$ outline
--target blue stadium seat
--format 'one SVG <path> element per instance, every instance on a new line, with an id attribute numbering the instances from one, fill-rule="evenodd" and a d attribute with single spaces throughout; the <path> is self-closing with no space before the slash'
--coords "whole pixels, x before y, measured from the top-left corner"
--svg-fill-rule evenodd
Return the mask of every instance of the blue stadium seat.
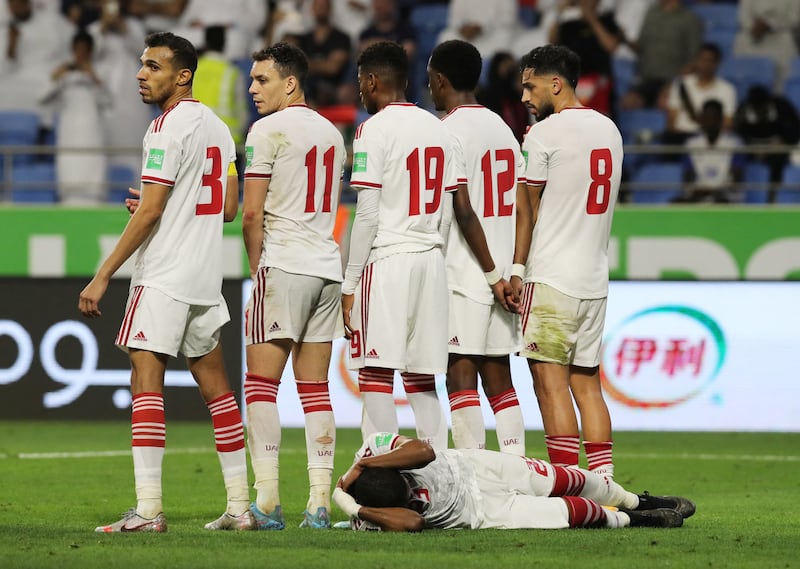
<path id="1" fill-rule="evenodd" d="M 52 164 L 21 164 L 14 167 L 12 175 L 12 201 L 16 203 L 54 203 L 58 201 L 58 197 L 56 189 L 56 178 L 55 169 Z"/>
<path id="2" fill-rule="evenodd" d="M 703 22 L 705 32 L 720 29 L 737 30 L 739 26 L 738 23 L 738 5 L 734 3 L 719 3 L 709 4 L 704 3 L 691 5 L 691 10 L 695 12 Z"/>
<path id="3" fill-rule="evenodd" d="M 796 204 L 800 203 L 800 166 L 791 165 L 787 165 L 784 169 L 782 177 L 781 187 L 777 190 L 775 198 L 775 203 Z"/>
<path id="4" fill-rule="evenodd" d="M 783 92 L 784 96 L 794 107 L 796 111 L 800 112 L 800 75 L 795 76 L 789 76 L 784 83 L 784 88 Z"/>
<path id="5" fill-rule="evenodd" d="M 652 141 L 658 141 L 666 128 L 667 117 L 665 111 L 658 109 L 633 109 L 620 111 L 617 118 L 617 124 L 623 138 L 624 144 L 635 144 L 648 143 Z"/>
<path id="6" fill-rule="evenodd" d="M 677 163 L 652 163 L 645 164 L 635 172 L 630 183 L 630 202 L 638 204 L 667 204 L 673 199 L 678 197 L 682 194 L 683 174 L 683 167 Z"/>
<path id="7" fill-rule="evenodd" d="M 614 85 L 615 96 L 619 98 L 629 91 L 634 82 L 636 75 L 636 63 L 632 58 L 612 57 L 612 70 Z"/>
<path id="8" fill-rule="evenodd" d="M 39 118 L 37 114 L 32 112 L 18 111 L 4 111 L 0 113 L 0 146 L 31 146 L 37 144 L 39 132 Z M 21 164 L 33 162 L 34 155 L 26 154 L 16 154 L 13 160 L 15 164 Z"/>
<path id="9" fill-rule="evenodd" d="M 767 164 L 757 162 L 747 163 L 744 169 L 742 181 L 749 185 L 745 188 L 744 197 L 744 203 L 753 204 L 763 204 L 768 202 L 770 183 L 770 170 Z"/>
<path id="10" fill-rule="evenodd" d="M 447 5 L 439 4 L 432 5 L 419 5 L 414 7 L 410 14 L 410 23 L 416 32 L 417 52 L 411 73 L 415 83 L 411 88 L 411 92 L 425 92 L 427 88 L 427 62 L 433 49 L 437 44 L 437 40 L 441 31 L 446 27 L 449 9 Z"/>
<path id="11" fill-rule="evenodd" d="M 115 204 L 122 204 L 126 198 L 133 197 L 128 190 L 131 187 L 138 187 L 139 185 L 137 174 L 132 168 L 122 165 L 109 165 L 107 172 L 108 188 L 109 186 L 107 202 Z"/>
<path id="12" fill-rule="evenodd" d="M 761 85 L 771 90 L 775 81 L 777 70 L 775 61 L 771 58 L 759 56 L 733 56 L 722 62 L 719 71 L 719 75 L 731 81 L 736 88 L 738 101 L 744 100 L 750 87 L 756 85 Z"/>
<path id="13" fill-rule="evenodd" d="M 704 42 L 715 44 L 720 49 L 722 61 L 724 61 L 734 56 L 734 46 L 736 34 L 736 29 L 719 28 L 717 29 L 706 30 L 704 34 Z"/>

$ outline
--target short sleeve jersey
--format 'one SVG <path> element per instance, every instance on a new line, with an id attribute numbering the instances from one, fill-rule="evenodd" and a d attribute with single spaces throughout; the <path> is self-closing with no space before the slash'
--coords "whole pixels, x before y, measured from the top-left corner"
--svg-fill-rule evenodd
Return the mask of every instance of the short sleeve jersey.
<path id="1" fill-rule="evenodd" d="M 497 114 L 480 105 L 466 105 L 455 108 L 443 118 L 443 123 L 453 137 L 454 162 L 458 183 L 467 185 L 471 204 L 482 226 L 496 268 L 505 278 L 509 278 L 513 255 L 516 224 L 515 210 L 517 181 L 524 181 L 524 164 L 517 140 L 508 126 Z M 494 304 L 494 299 L 491 288 L 487 284 L 482 270 L 457 224 L 450 225 L 446 254 L 448 288 L 483 304 Z"/>
<path id="2" fill-rule="evenodd" d="M 151 123 L 143 141 L 143 162 L 141 182 L 160 184 L 171 187 L 160 222 L 139 249 L 131 282 L 132 286 L 140 285 L 152 287 L 177 300 L 196 305 L 215 305 L 221 301 L 223 240 L 222 228 L 228 168 L 236 159 L 234 142 L 227 126 L 206 106 L 195 100 L 186 99 L 178 102 Z"/>
<path id="3" fill-rule="evenodd" d="M 270 180 L 264 206 L 264 238 L 259 265 L 267 267 L 275 267 L 289 273 L 314 276 L 338 282 L 342 282 L 342 263 L 338 245 L 333 236 L 336 214 L 339 206 L 341 177 L 346 154 L 343 137 L 332 123 L 305 105 L 293 105 L 257 121 L 251 128 L 246 141 L 247 163 L 244 176 L 246 180 L 255 179 Z"/>
<path id="4" fill-rule="evenodd" d="M 354 153 L 351 186 L 357 189 L 380 189 L 377 231 L 369 261 L 402 252 L 419 252 L 442 246 L 443 240 L 438 230 L 442 214 L 442 199 L 444 191 L 452 191 L 458 188 L 449 136 L 441 121 L 428 112 L 408 103 L 392 103 L 357 128 L 353 147 Z"/>
<path id="5" fill-rule="evenodd" d="M 473 482 L 474 477 L 468 476 L 468 465 L 455 449 L 436 451 L 436 458 L 423 468 L 400 471 L 409 484 L 412 494 L 412 499 L 409 507 L 422 515 L 426 526 L 430 528 L 480 528 L 481 518 L 479 511 L 479 492 Z M 398 435 L 391 433 L 375 433 L 369 436 L 356 454 L 356 462 L 365 457 L 387 454 L 397 446 Z"/>
<path id="6" fill-rule="evenodd" d="M 737 102 L 736 90 L 732 83 L 720 77 L 716 77 L 708 86 L 701 86 L 696 75 L 689 75 L 681 79 L 694 109 L 699 111 L 708 100 L 718 100 L 722 105 L 724 118 L 731 117 L 735 114 Z M 675 120 L 675 130 L 683 132 L 700 132 L 700 126 L 690 118 L 681 101 L 680 92 L 680 81 L 676 80 L 670 87 L 667 104 L 669 109 L 678 111 Z"/>
<path id="7" fill-rule="evenodd" d="M 528 259 L 525 281 L 545 283 L 570 296 L 582 299 L 604 298 L 608 291 L 608 245 L 613 213 L 620 185 L 623 157 L 621 136 L 615 124 L 605 115 L 587 108 L 567 108 L 533 125 L 526 134 L 522 149 L 527 163 L 526 180 L 529 185 L 544 185 Z"/>

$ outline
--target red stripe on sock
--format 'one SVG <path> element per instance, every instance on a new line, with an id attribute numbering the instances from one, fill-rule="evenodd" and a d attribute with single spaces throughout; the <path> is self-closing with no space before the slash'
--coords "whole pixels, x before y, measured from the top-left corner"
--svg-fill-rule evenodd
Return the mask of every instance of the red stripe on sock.
<path id="1" fill-rule="evenodd" d="M 434 374 L 422 374 L 403 372 L 401 373 L 404 389 L 406 393 L 413 393 L 436 392 Z"/>
<path id="2" fill-rule="evenodd" d="M 305 414 L 322 411 L 332 411 L 329 393 L 329 386 L 328 382 L 296 381 L 298 395 Z"/>
<path id="3" fill-rule="evenodd" d="M 550 463 L 556 466 L 578 466 L 579 460 L 580 440 L 578 436 L 545 436 L 545 440 L 547 448 Z"/>
<path id="4" fill-rule="evenodd" d="M 612 457 L 612 441 L 605 441 L 603 442 L 584 442 L 583 444 L 587 458 L 588 466 L 590 470 L 594 470 L 602 466 L 613 464 Z"/>
<path id="5" fill-rule="evenodd" d="M 585 477 L 584 473 L 573 468 L 567 468 L 559 466 L 553 466 L 555 479 L 553 489 L 550 495 L 552 497 L 577 496 L 581 493 L 585 485 Z"/>
<path id="6" fill-rule="evenodd" d="M 489 402 L 494 414 L 497 414 L 498 412 L 511 407 L 519 406 L 519 402 L 515 390 L 512 386 L 511 388 L 495 396 L 487 398 Z"/>
<path id="7" fill-rule="evenodd" d="M 164 402 L 162 393 L 147 392 L 134 395 L 132 401 L 132 447 L 165 447 L 165 421 Z"/>
<path id="8" fill-rule="evenodd" d="M 258 402 L 276 403 L 280 380 L 268 378 L 246 372 L 244 386 L 245 401 L 247 405 Z"/>
<path id="9" fill-rule="evenodd" d="M 569 526 L 573 528 L 578 527 L 598 527 L 604 524 L 606 517 L 606 513 L 600 505 L 593 501 L 586 498 L 571 496 L 567 496 L 562 498 L 567 504 L 569 515 Z"/>
<path id="10" fill-rule="evenodd" d="M 370 367 L 360 369 L 358 379 L 360 392 L 393 393 L 394 370 L 390 369 Z"/>
<path id="11" fill-rule="evenodd" d="M 207 403 L 211 415 L 214 431 L 217 452 L 233 452 L 244 448 L 245 442 L 241 414 L 233 393 L 230 392 L 212 401 Z"/>
<path id="12" fill-rule="evenodd" d="M 461 390 L 448 395 L 451 411 L 455 411 L 461 409 L 471 407 L 480 407 L 480 397 L 477 390 Z"/>

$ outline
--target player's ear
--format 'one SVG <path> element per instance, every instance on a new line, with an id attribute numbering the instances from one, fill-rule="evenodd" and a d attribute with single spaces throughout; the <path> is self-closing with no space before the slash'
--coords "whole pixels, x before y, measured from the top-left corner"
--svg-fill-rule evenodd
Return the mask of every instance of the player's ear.
<path id="1" fill-rule="evenodd" d="M 552 79 L 552 84 L 551 88 L 554 95 L 558 95 L 563 88 L 563 79 L 559 76 L 555 75 Z"/>
<path id="2" fill-rule="evenodd" d="M 289 75 L 286 80 L 285 91 L 286 95 L 289 95 L 295 92 L 299 85 L 299 83 L 294 75 Z"/>
<path id="3" fill-rule="evenodd" d="M 191 82 L 193 75 L 192 71 L 187 68 L 179 70 L 177 84 L 182 87 L 189 85 Z"/>

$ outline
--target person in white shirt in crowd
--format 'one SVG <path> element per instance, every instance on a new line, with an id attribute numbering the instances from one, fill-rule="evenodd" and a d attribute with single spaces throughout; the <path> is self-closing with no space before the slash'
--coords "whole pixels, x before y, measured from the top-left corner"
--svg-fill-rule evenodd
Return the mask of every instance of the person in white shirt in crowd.
<path id="1" fill-rule="evenodd" d="M 479 51 L 484 59 L 490 59 L 497 51 L 506 50 L 518 31 L 518 4 L 516 0 L 495 0 L 489 4 L 484 0 L 452 0 L 449 4 L 447 27 L 440 33 L 437 44 L 452 39 L 459 39 L 473 44 Z"/>

